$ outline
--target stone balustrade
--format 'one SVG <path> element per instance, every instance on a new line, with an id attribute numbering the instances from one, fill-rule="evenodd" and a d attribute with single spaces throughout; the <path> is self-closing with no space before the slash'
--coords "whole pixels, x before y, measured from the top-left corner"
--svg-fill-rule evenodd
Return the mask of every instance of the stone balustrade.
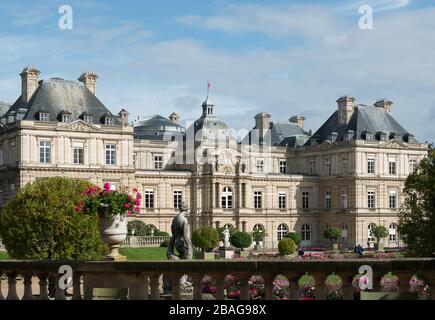
<path id="1" fill-rule="evenodd" d="M 126 240 L 122 245 L 122 247 L 158 247 L 165 241 L 169 241 L 171 237 L 150 236 L 128 236 Z"/>
<path id="2" fill-rule="evenodd" d="M 92 299 L 95 288 L 129 288 L 129 299 L 139 300 L 148 299 L 157 300 L 167 296 L 162 294 L 161 275 L 165 274 L 171 279 L 172 287 L 171 295 L 172 299 L 182 299 L 182 294 L 178 280 L 185 274 L 191 277 L 193 285 L 193 290 L 191 298 L 198 300 L 203 298 L 201 283 L 202 278 L 207 274 L 214 279 L 216 286 L 216 292 L 214 298 L 220 300 L 225 298 L 225 277 L 229 274 L 236 276 L 240 282 L 240 300 L 250 299 L 248 283 L 252 275 L 259 275 L 265 280 L 265 300 L 273 299 L 273 281 L 277 275 L 283 275 L 288 279 L 290 299 L 297 299 L 297 281 L 303 274 L 308 274 L 314 277 L 316 284 L 316 299 L 325 299 L 325 281 L 329 274 L 339 275 L 343 282 L 344 299 L 353 299 L 352 279 L 362 265 L 368 265 L 373 269 L 374 291 L 379 290 L 380 280 L 384 274 L 391 272 L 399 277 L 401 292 L 407 292 L 409 288 L 409 281 L 414 274 L 421 273 L 427 278 L 431 289 L 431 299 L 435 300 L 435 259 L 430 258 L 422 259 L 373 260 L 369 259 L 353 260 L 299 260 L 295 261 L 287 260 L 250 260 L 242 261 L 232 260 L 204 261 L 200 260 L 188 261 L 134 261 L 120 262 L 96 261 L 0 261 L 0 274 L 4 275 L 0 281 L 0 289 L 3 283 L 3 291 L 0 290 L 0 300 L 23 300 L 36 299 L 45 300 L 50 299 L 48 289 L 48 279 L 56 279 L 55 284 L 57 288 L 54 295 L 54 299 L 63 300 L 67 298 L 65 290 L 59 290 L 59 280 L 63 276 L 57 272 L 62 265 L 68 265 L 73 269 L 72 289 L 67 291 L 70 299 Z M 19 283 L 22 289 L 20 293 L 16 290 Z M 39 282 L 35 289 L 35 278 Z"/>

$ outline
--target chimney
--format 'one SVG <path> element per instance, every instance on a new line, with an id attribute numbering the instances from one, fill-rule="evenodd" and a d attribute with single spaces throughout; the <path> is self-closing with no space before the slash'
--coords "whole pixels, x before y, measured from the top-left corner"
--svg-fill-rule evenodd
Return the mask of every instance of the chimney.
<path id="1" fill-rule="evenodd" d="M 304 122 L 306 118 L 302 116 L 296 115 L 298 116 L 294 116 L 289 119 L 290 123 L 294 123 L 298 125 L 302 130 L 304 127 Z"/>
<path id="2" fill-rule="evenodd" d="M 20 74 L 22 81 L 22 93 L 21 97 L 23 103 L 27 104 L 33 95 L 36 90 L 38 86 L 38 79 L 40 72 L 39 70 L 32 66 L 26 66 Z"/>
<path id="3" fill-rule="evenodd" d="M 338 107 L 338 117 L 339 125 L 347 125 L 352 116 L 354 111 L 354 106 L 355 98 L 348 96 L 342 96 L 344 97 L 340 97 L 337 101 Z"/>
<path id="4" fill-rule="evenodd" d="M 179 123 L 179 115 L 177 113 L 173 112 L 169 117 L 170 120 L 174 123 L 178 125 Z"/>
<path id="5" fill-rule="evenodd" d="M 118 114 L 119 117 L 121 121 L 122 126 L 128 126 L 128 118 L 129 112 L 124 109 L 122 109 Z"/>
<path id="6" fill-rule="evenodd" d="M 375 107 L 382 108 L 389 113 L 391 113 L 391 109 L 392 109 L 393 102 L 388 99 L 379 99 L 374 105 Z"/>
<path id="7" fill-rule="evenodd" d="M 265 134 L 269 128 L 270 124 L 271 115 L 267 113 L 263 112 L 264 113 L 260 113 L 255 116 L 255 123 L 256 121 L 255 129 L 259 130 L 258 131 L 259 137 L 260 139 L 264 137 Z"/>
<path id="8" fill-rule="evenodd" d="M 95 96 L 96 93 L 96 82 L 98 78 L 98 75 L 91 71 L 86 71 L 88 72 L 85 72 L 80 76 L 78 80 L 84 84 Z"/>

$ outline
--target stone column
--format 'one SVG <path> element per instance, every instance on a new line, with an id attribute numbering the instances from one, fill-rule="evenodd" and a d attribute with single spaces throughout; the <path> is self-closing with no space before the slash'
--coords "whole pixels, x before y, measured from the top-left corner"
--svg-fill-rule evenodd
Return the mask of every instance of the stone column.
<path id="1" fill-rule="evenodd" d="M 32 275 L 31 273 L 27 273 L 23 275 L 24 281 L 24 294 L 22 300 L 33 300 L 32 287 Z"/>
<path id="2" fill-rule="evenodd" d="M 325 282 L 327 275 L 323 273 L 315 273 L 311 275 L 314 277 L 315 281 L 315 295 L 317 300 L 325 300 L 326 298 L 325 286 Z"/>
<path id="3" fill-rule="evenodd" d="M 66 300 L 65 291 L 65 289 L 60 288 L 59 283 L 59 281 L 62 276 L 61 274 L 58 274 L 54 277 L 56 282 L 55 285 L 55 300 Z"/>
<path id="4" fill-rule="evenodd" d="M 214 274 L 213 277 L 216 283 L 216 300 L 225 300 L 224 290 L 226 274 Z"/>
<path id="5" fill-rule="evenodd" d="M 353 292 L 352 281 L 354 276 L 355 275 L 350 273 L 346 273 L 344 274 L 340 274 L 343 284 L 342 286 L 343 296 L 343 300 L 353 300 L 354 296 L 354 290 Z"/>
<path id="6" fill-rule="evenodd" d="M 151 297 L 150 295 L 151 300 L 160 300 L 160 284 L 159 280 L 160 278 L 160 274 L 152 274 L 150 275 L 150 279 Z"/>
<path id="7" fill-rule="evenodd" d="M 16 281 L 17 274 L 13 272 L 11 273 L 7 273 L 8 279 L 8 294 L 6 299 L 9 300 L 19 300 L 16 289 L 16 285 L 17 279 Z"/>
<path id="8" fill-rule="evenodd" d="M 82 274 L 78 272 L 74 272 L 73 275 L 73 295 L 72 300 L 82 300 L 81 287 L 81 280 Z"/>
<path id="9" fill-rule="evenodd" d="M 273 300 L 273 284 L 275 277 L 273 274 L 266 274 L 261 276 L 263 277 L 265 284 L 265 300 Z"/>
<path id="10" fill-rule="evenodd" d="M 249 300 L 249 289 L 248 282 L 251 277 L 249 274 L 243 273 L 241 273 L 236 275 L 236 276 L 239 280 L 240 284 L 240 300 Z"/>
<path id="11" fill-rule="evenodd" d="M 285 274 L 285 275 L 289 283 L 289 289 L 288 287 L 289 293 L 289 300 L 298 300 L 298 291 L 299 287 L 298 286 L 299 274 L 293 273 Z"/>
<path id="12" fill-rule="evenodd" d="M 38 274 L 40 290 L 40 293 L 39 300 L 49 300 L 48 294 L 48 290 L 47 285 L 48 285 L 47 280 L 47 274 L 41 273 L 43 274 Z"/>
<path id="13" fill-rule="evenodd" d="M 2 281 L 1 277 L 2 273 L 0 269 L 0 301 L 1 301 L 5 300 L 1 289 Z"/>
<path id="14" fill-rule="evenodd" d="M 181 300 L 181 299 L 180 280 L 181 276 L 180 274 L 170 274 L 169 276 L 171 280 L 172 298 L 172 300 Z"/>
<path id="15" fill-rule="evenodd" d="M 202 300 L 202 285 L 201 283 L 203 276 L 202 274 L 194 274 L 190 277 L 192 277 L 193 287 L 193 300 Z"/>

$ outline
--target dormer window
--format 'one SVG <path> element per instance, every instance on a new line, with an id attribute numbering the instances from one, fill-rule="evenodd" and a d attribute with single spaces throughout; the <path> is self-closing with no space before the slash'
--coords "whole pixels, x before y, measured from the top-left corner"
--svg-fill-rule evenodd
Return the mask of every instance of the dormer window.
<path id="1" fill-rule="evenodd" d="M 47 112 L 39 112 L 39 121 L 44 122 L 49 122 L 49 113 Z"/>
<path id="2" fill-rule="evenodd" d="M 67 114 L 62 114 L 62 122 L 67 123 L 69 123 L 71 120 L 71 115 Z"/>
<path id="3" fill-rule="evenodd" d="M 84 119 L 84 122 L 91 124 L 93 121 L 93 117 L 89 115 L 85 115 L 87 116 L 84 116 L 83 121 Z"/>
<path id="4" fill-rule="evenodd" d="M 366 132 L 365 135 L 365 140 L 368 141 L 373 141 L 374 139 L 374 134 L 370 132 Z"/>
<path id="5" fill-rule="evenodd" d="M 107 117 L 106 115 L 105 120 L 105 125 L 108 125 L 109 126 L 114 124 L 114 118 L 112 117 Z"/>
<path id="6" fill-rule="evenodd" d="M 345 140 L 348 141 L 352 140 L 354 136 L 354 131 L 352 130 L 348 130 L 345 135 Z"/>

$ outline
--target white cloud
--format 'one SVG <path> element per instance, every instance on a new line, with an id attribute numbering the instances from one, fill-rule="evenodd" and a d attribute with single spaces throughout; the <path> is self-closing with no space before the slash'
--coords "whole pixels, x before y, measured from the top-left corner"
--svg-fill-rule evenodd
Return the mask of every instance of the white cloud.
<path id="1" fill-rule="evenodd" d="M 412 2 L 409 0 L 363 0 L 365 1 L 360 1 L 356 3 L 342 5 L 339 8 L 340 11 L 351 12 L 358 12 L 358 8 L 363 5 L 370 5 L 373 9 L 375 13 L 396 10 L 401 9 L 406 7 Z"/>

